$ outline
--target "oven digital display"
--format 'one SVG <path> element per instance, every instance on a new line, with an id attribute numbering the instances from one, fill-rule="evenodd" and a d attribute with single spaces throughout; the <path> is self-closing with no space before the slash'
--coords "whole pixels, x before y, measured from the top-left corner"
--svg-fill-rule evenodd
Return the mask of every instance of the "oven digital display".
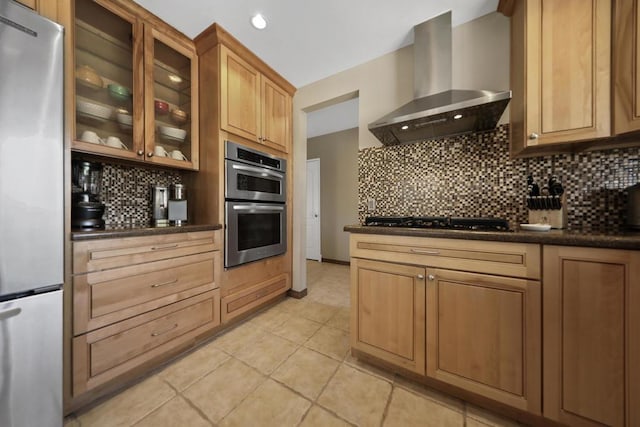
<path id="1" fill-rule="evenodd" d="M 262 165 L 269 166 L 276 169 L 280 169 L 280 161 L 267 156 L 251 152 L 241 148 L 237 148 L 237 158 L 243 160 L 256 164 Z"/>

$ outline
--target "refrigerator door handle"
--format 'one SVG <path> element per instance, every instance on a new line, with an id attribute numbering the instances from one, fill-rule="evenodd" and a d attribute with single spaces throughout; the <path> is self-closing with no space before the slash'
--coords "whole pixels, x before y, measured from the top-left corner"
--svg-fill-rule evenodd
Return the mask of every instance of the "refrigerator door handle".
<path id="1" fill-rule="evenodd" d="M 19 315 L 21 313 L 22 309 L 18 307 L 9 309 L 1 311 L 0 312 L 0 321 Z"/>

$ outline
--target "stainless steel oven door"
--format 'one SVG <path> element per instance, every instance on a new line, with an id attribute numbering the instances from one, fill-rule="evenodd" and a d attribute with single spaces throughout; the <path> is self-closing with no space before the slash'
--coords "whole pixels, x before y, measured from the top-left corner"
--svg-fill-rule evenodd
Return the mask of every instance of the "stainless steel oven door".
<path id="1" fill-rule="evenodd" d="M 226 175 L 225 184 L 225 198 L 228 199 L 275 202 L 286 202 L 286 179 L 285 174 L 274 170 L 257 166 L 253 166 L 232 160 L 225 160 Z"/>
<path id="2" fill-rule="evenodd" d="M 231 267 L 280 254 L 285 253 L 287 249 L 286 219 L 286 204 L 276 204 L 226 201 L 225 206 L 226 225 L 225 236 L 225 267 Z"/>

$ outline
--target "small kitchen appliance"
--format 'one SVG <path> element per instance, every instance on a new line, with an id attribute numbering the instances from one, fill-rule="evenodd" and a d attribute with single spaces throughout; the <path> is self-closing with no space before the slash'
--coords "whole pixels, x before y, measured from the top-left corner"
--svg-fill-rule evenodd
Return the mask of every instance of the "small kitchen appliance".
<path id="1" fill-rule="evenodd" d="M 168 202 L 168 218 L 171 225 L 181 226 L 187 223 L 187 208 L 186 191 L 183 184 L 173 184 Z"/>
<path id="2" fill-rule="evenodd" d="M 100 195 L 102 180 L 102 165 L 98 163 L 94 163 L 80 160 L 73 160 L 72 165 L 73 191 L 72 189 L 72 215 L 71 224 L 73 228 L 82 229 L 104 229 L 105 222 L 102 218 L 106 206 L 100 201 Z"/>
<path id="3" fill-rule="evenodd" d="M 154 226 L 169 226 L 168 207 L 168 186 L 163 186 L 155 185 L 151 187 L 152 205 L 152 218 Z"/>
<path id="4" fill-rule="evenodd" d="M 629 197 L 627 217 L 627 225 L 631 228 L 635 230 L 640 230 L 640 183 L 638 183 L 628 188 L 628 193 Z"/>

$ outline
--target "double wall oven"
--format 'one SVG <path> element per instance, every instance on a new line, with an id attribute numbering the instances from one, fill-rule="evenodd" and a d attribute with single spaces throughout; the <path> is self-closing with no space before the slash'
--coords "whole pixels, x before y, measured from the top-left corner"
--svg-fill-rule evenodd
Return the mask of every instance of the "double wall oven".
<path id="1" fill-rule="evenodd" d="M 244 146 L 231 141 L 225 141 L 225 267 L 232 267 L 253 261 L 285 253 L 287 249 L 286 179 L 286 160 Z"/>

